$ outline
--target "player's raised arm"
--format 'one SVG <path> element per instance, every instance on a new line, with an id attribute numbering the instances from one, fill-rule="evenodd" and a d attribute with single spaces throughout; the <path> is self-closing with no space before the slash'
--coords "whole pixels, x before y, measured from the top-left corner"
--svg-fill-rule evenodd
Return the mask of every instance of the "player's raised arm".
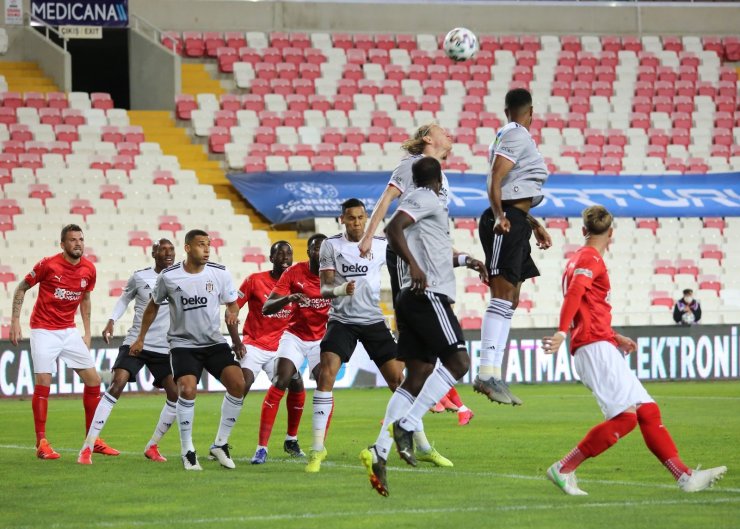
<path id="1" fill-rule="evenodd" d="M 24 279 L 19 282 L 14 292 L 12 304 L 10 334 L 10 338 L 12 345 L 18 345 L 18 343 L 22 338 L 20 322 L 20 315 L 26 291 L 32 287 Z"/>
<path id="2" fill-rule="evenodd" d="M 368 225 L 362 238 L 359 243 L 360 257 L 366 257 L 371 250 L 373 237 L 378 227 L 386 215 L 391 203 L 401 195 L 401 189 L 392 185 L 388 185 L 384 191 L 373 209 L 373 212 L 368 222 Z"/>

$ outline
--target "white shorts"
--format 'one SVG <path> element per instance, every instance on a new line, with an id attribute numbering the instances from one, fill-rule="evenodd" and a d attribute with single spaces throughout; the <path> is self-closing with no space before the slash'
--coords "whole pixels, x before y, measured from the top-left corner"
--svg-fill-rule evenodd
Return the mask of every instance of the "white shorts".
<path id="1" fill-rule="evenodd" d="M 641 404 L 654 402 L 637 377 L 630 369 L 627 361 L 622 352 L 609 342 L 601 341 L 582 346 L 576 350 L 574 361 L 575 368 L 584 385 L 592 391 L 606 419 L 611 419 L 631 407 Z"/>
<path id="2" fill-rule="evenodd" d="M 240 360 L 240 364 L 243 369 L 249 369 L 253 374 L 255 378 L 264 370 L 269 380 L 272 381 L 276 371 L 277 355 L 275 351 L 267 351 L 259 348 L 253 345 L 246 345 L 246 355 Z"/>
<path id="3" fill-rule="evenodd" d="M 80 334 L 76 328 L 70 328 L 61 330 L 32 329 L 30 336 L 31 351 L 34 373 L 49 373 L 53 374 L 57 372 L 57 359 L 61 358 L 70 369 L 81 369 L 94 368 L 95 366 L 91 353 L 85 344 Z"/>
<path id="4" fill-rule="evenodd" d="M 280 339 L 277 354 L 278 358 L 287 358 L 295 365 L 296 371 L 300 371 L 305 359 L 308 359 L 309 369 L 311 373 L 315 367 L 320 363 L 320 346 L 321 340 L 311 341 L 305 341 L 288 332 L 284 332 Z"/>

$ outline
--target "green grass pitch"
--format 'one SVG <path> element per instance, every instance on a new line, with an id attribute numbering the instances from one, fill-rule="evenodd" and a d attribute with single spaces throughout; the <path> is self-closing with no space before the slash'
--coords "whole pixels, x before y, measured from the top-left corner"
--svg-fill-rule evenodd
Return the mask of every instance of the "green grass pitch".
<path id="1" fill-rule="evenodd" d="M 691 466 L 729 466 L 728 474 L 711 490 L 694 494 L 680 492 L 669 474 L 645 448 L 638 428 L 599 458 L 586 461 L 578 470 L 580 485 L 590 496 L 569 498 L 543 478 L 546 468 L 570 449 L 602 417 L 590 393 L 582 385 L 514 386 L 514 391 L 526 401 L 520 409 L 492 404 L 466 386 L 458 388 L 464 401 L 476 412 L 470 425 L 459 428 L 455 414 L 425 416 L 426 432 L 440 452 L 454 460 L 455 468 L 407 467 L 394 452 L 389 462 L 389 498 L 381 498 L 371 488 L 357 457 L 360 450 L 374 441 L 390 393 L 383 388 L 335 391 L 336 408 L 327 443 L 329 456 L 318 475 L 304 474 L 303 465 L 281 452 L 286 418 L 283 404 L 271 440 L 269 463 L 260 467 L 248 464 L 255 446 L 262 393 L 251 394 L 231 438 L 237 469 L 228 471 L 205 458 L 216 431 L 222 394 L 197 396 L 194 435 L 204 472 L 184 472 L 179 457 L 179 438 L 175 425 L 159 446 L 169 461 L 161 465 L 146 460 L 142 453 L 165 397 L 125 395 L 115 408 L 102 436 L 123 453 L 118 457 L 94 456 L 91 468 L 76 465 L 76 456 L 83 439 L 83 415 L 81 399 L 51 398 L 47 434 L 62 458 L 56 461 L 37 461 L 33 449 L 33 422 L 29 401 L 0 400 L 0 527 L 59 529 L 94 528 L 277 528 L 477 528 L 667 528 L 740 528 L 740 382 L 647 384 L 648 389 L 661 406 L 664 422 L 671 432 L 684 461 Z M 299 438 L 305 451 L 311 446 L 311 396 L 309 392 Z"/>

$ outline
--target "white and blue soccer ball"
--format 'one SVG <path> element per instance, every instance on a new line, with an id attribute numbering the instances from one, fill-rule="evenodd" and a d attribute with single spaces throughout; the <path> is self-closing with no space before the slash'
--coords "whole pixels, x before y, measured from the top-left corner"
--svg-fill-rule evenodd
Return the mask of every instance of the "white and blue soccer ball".
<path id="1" fill-rule="evenodd" d="M 445 52 L 448 57 L 455 61 L 464 61 L 473 57 L 479 49 L 479 43 L 475 34 L 467 28 L 455 28 L 448 32 L 445 38 L 443 46 Z"/>

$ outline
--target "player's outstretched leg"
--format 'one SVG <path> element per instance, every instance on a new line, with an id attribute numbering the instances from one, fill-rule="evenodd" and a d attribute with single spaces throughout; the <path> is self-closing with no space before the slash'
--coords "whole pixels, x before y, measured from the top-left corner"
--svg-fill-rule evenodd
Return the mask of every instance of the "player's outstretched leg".
<path id="1" fill-rule="evenodd" d="M 559 461 L 550 466 L 547 472 L 547 477 L 566 494 L 573 495 L 585 495 L 585 492 L 578 488 L 574 470 L 585 460 L 599 455 L 615 444 L 618 440 L 629 434 L 637 425 L 637 417 L 634 411 L 626 411 L 593 427 L 579 444 Z"/>
<path id="2" fill-rule="evenodd" d="M 147 459 L 156 462 L 166 462 L 167 460 L 159 451 L 158 444 L 161 439 L 168 431 L 176 419 L 176 400 L 172 401 L 168 397 L 161 411 L 158 422 L 152 435 L 145 448 L 144 454 Z"/>
<path id="3" fill-rule="evenodd" d="M 691 469 L 683 463 L 670 434 L 663 424 L 659 407 L 656 403 L 647 403 L 639 406 L 637 410 L 637 418 L 645 443 L 650 450 L 661 462 L 673 476 L 681 490 L 685 492 L 697 492 L 712 487 L 714 483 L 722 478 L 728 469 L 724 466 L 702 470 L 698 469 Z"/>
<path id="4" fill-rule="evenodd" d="M 253 464 L 264 464 L 267 459 L 268 450 L 267 447 L 278 411 L 280 403 L 286 391 L 278 389 L 274 384 L 268 390 L 263 401 L 262 405 L 259 430 L 258 445 L 254 455 L 250 462 Z"/>
<path id="5" fill-rule="evenodd" d="M 386 460 L 379 456 L 374 445 L 362 450 L 359 457 L 368 474 L 371 485 L 380 495 L 385 497 L 389 496 L 389 492 L 386 477 Z"/>
<path id="6" fill-rule="evenodd" d="M 471 421 L 474 416 L 474 414 L 462 401 L 457 391 L 453 386 L 445 397 L 452 403 L 458 416 L 458 424 L 461 426 L 467 425 Z"/>

